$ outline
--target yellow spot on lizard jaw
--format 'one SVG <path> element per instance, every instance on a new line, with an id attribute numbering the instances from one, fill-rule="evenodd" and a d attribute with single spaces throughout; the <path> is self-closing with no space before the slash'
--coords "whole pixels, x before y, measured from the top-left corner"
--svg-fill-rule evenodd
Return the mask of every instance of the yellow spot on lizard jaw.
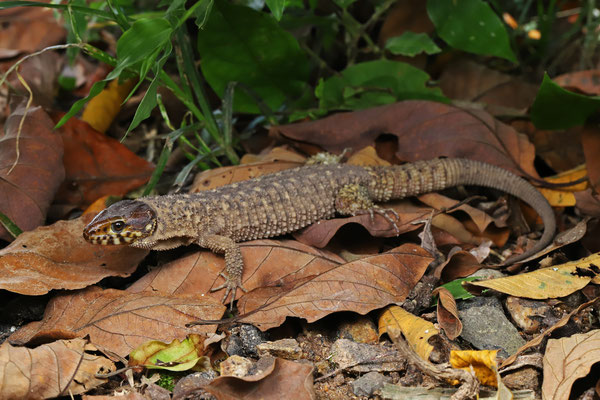
<path id="1" fill-rule="evenodd" d="M 150 223 L 146 225 L 144 229 L 147 231 L 149 231 L 153 228 L 153 224 L 151 223 Z"/>
<path id="2" fill-rule="evenodd" d="M 114 239 L 113 237 L 113 244 L 118 245 L 120 244 L 120 242 L 119 238 L 115 237 Z"/>

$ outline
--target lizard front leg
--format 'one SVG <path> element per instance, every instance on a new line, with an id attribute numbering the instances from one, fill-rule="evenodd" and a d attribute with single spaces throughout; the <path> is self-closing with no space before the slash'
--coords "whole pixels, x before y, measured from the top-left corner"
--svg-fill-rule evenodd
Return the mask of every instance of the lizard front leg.
<path id="1" fill-rule="evenodd" d="M 345 215 L 356 215 L 369 214 L 372 221 L 374 217 L 374 213 L 381 215 L 392 225 L 398 233 L 399 229 L 396 223 L 388 214 L 389 213 L 393 214 L 397 220 L 399 217 L 397 213 L 392 209 L 384 209 L 374 204 L 370 196 L 366 187 L 358 184 L 348 184 L 341 188 L 336 195 L 335 204 L 336 211 L 340 214 Z"/>
<path id="2" fill-rule="evenodd" d="M 211 293 L 225 288 L 226 291 L 222 301 L 225 305 L 228 295 L 232 293 L 230 308 L 232 308 L 236 295 L 237 287 L 246 292 L 247 290 L 242 287 L 241 282 L 242 274 L 244 266 L 241 251 L 239 245 L 230 238 L 226 236 L 212 234 L 200 237 L 197 241 L 197 244 L 208 249 L 215 253 L 224 254 L 225 260 L 225 273 L 220 274 L 225 280 L 224 284 L 215 288 L 211 289 Z"/>

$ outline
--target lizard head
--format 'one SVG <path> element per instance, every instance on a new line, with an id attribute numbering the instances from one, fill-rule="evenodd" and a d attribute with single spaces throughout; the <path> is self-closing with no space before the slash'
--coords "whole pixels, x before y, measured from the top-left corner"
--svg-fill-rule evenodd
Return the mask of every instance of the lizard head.
<path id="1" fill-rule="evenodd" d="M 148 205 L 142 201 L 130 200 L 124 200 L 118 202 L 103 210 L 84 228 L 83 235 L 86 241 L 95 244 L 109 245 L 132 244 L 138 240 L 145 238 L 152 235 L 156 229 L 157 223 L 157 219 L 156 212 Z"/>

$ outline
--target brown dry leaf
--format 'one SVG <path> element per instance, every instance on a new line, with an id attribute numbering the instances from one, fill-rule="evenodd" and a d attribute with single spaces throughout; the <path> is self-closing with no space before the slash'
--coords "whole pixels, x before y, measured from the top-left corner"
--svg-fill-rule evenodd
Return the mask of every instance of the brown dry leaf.
<path id="1" fill-rule="evenodd" d="M 91 99 L 86 105 L 81 117 L 81 121 L 88 123 L 94 129 L 99 132 L 105 133 L 120 110 L 123 102 L 136 83 L 136 79 L 128 79 L 120 84 L 119 79 L 114 79 L 96 96 Z"/>
<path id="2" fill-rule="evenodd" d="M 554 82 L 566 89 L 579 92 L 583 94 L 592 95 L 600 95 L 600 71 L 596 69 L 592 70 L 576 71 L 564 74 L 553 78 Z"/>
<path id="3" fill-rule="evenodd" d="M 49 338 L 80 337 L 88 335 L 93 343 L 124 357 L 137 347 L 150 340 L 170 341 L 176 338 L 184 338 L 189 334 L 213 333 L 216 329 L 216 325 L 201 325 L 187 329 L 185 324 L 201 319 L 214 320 L 221 317 L 226 308 L 218 301 L 208 297 L 175 295 L 148 292 L 134 293 L 112 289 L 102 290 L 96 286 L 72 293 L 61 293 L 50 300 L 42 320 L 29 323 L 9 337 L 10 344 L 25 344 L 45 340 Z"/>
<path id="4" fill-rule="evenodd" d="M 445 262 L 441 264 L 434 270 L 433 275 L 436 278 L 440 279 L 444 282 L 450 282 L 459 278 L 469 276 L 481 268 L 481 264 L 474 255 L 467 251 L 462 250 L 458 247 L 454 247 L 450 252 Z"/>
<path id="5" fill-rule="evenodd" d="M 448 214 L 438 214 L 433 217 L 432 222 L 432 226 L 448 233 L 457 239 L 461 243 L 465 243 L 473 245 L 479 245 L 488 239 L 475 235 L 467 229 L 459 220 Z"/>
<path id="6" fill-rule="evenodd" d="M 489 225 L 489 224 L 493 222 L 493 218 L 492 218 L 484 212 L 468 204 L 462 204 L 458 205 L 460 202 L 437 193 L 430 193 L 418 196 L 418 200 L 439 211 L 450 210 L 446 212 L 453 213 L 457 211 L 462 211 L 466 213 L 476 225 L 480 232 L 484 232 Z"/>
<path id="7" fill-rule="evenodd" d="M 469 371 L 473 370 L 481 383 L 485 385 L 496 387 L 498 386 L 498 373 L 497 356 L 498 350 L 482 350 L 478 351 L 468 350 L 462 351 L 452 350 L 450 356 L 450 363 L 453 368 L 459 368 Z"/>
<path id="8" fill-rule="evenodd" d="M 56 44 L 63 42 L 66 35 L 66 30 L 62 24 L 57 20 L 52 9 L 36 7 L 17 7 L 0 11 L 0 21 L 2 28 L 0 31 L 0 51 L 4 51 L 10 49 L 18 50 L 20 52 L 29 53 Z"/>
<path id="9" fill-rule="evenodd" d="M 330 252 L 319 250 L 291 240 L 274 241 L 270 240 L 257 240 L 240 243 L 244 264 L 244 270 L 242 278 L 242 285 L 248 290 L 276 284 L 283 282 L 292 282 L 307 276 L 317 275 L 336 267 L 344 262 L 342 258 Z M 224 257 L 205 250 L 195 253 L 166 264 L 151 271 L 128 288 L 129 292 L 155 291 L 171 294 L 205 294 L 221 301 L 223 295 L 223 291 L 209 292 L 211 288 L 221 285 L 223 280 L 219 275 L 224 269 Z M 242 290 L 237 290 L 237 297 L 243 295 Z"/>
<path id="10" fill-rule="evenodd" d="M 277 172 L 283 170 L 302 166 L 304 162 L 292 161 L 263 161 L 259 162 L 235 166 L 217 168 L 205 171 L 196 176 L 189 192 L 194 193 L 212 189 L 237 182 L 259 177 L 260 176 Z"/>
<path id="11" fill-rule="evenodd" d="M 379 317 L 379 335 L 386 333 L 392 338 L 400 336 L 402 334 L 415 352 L 424 360 L 428 360 L 434 348 L 429 342 L 430 338 L 440 333 L 431 322 L 425 320 L 412 314 L 398 306 L 391 306 Z"/>
<path id="12" fill-rule="evenodd" d="M 544 160 L 554 171 L 564 171 L 575 167 L 581 163 L 583 158 L 583 151 L 580 140 L 583 129 L 589 129 L 589 126 L 585 127 L 578 126 L 565 130 L 540 130 L 535 127 L 531 121 L 519 119 L 513 119 L 509 124 L 519 132 L 526 134 L 535 147 L 537 156 Z"/>
<path id="13" fill-rule="evenodd" d="M 23 233 L 11 244 L 0 251 L 0 288 L 25 295 L 42 295 L 54 289 L 80 289 L 95 283 L 108 276 L 129 276 L 136 268 L 139 263 L 150 251 L 126 246 L 102 246 L 89 244 L 82 237 L 83 227 L 92 219 L 90 215 L 69 221 L 61 221 L 49 226 L 40 227 L 30 232 Z"/>
<path id="14" fill-rule="evenodd" d="M 62 164 L 63 154 L 63 146 L 60 136 L 53 132 L 53 123 L 44 110 L 39 107 L 32 107 L 26 113 L 25 106 L 19 106 L 8 118 L 4 128 L 5 132 L 0 138 L 0 212 L 6 215 L 24 231 L 29 231 L 44 223 L 49 206 L 65 176 L 65 172 Z M 0 225 L 0 238 L 9 241 L 13 239 L 4 228 Z M 19 126 L 24 115 L 25 119 L 22 128 L 19 134 Z"/>
<path id="15" fill-rule="evenodd" d="M 128 192 L 139 187 L 148 181 L 154 169 L 152 164 L 139 157 L 118 141 L 95 130 L 88 124 L 75 118 L 71 118 L 60 130 L 65 147 L 64 163 L 67 177 L 56 195 L 55 203 L 85 208 L 98 198 L 107 195 L 124 195 Z M 57 113 L 52 116 L 57 123 L 62 115 Z"/>
<path id="16" fill-rule="evenodd" d="M 549 244 L 546 248 L 530 257 L 520 261 L 524 263 L 541 257 L 564 246 L 577 242 L 586 236 L 587 228 L 587 224 L 590 217 L 586 217 L 574 226 L 566 230 L 559 232 L 554 238 L 551 244 Z"/>
<path id="17" fill-rule="evenodd" d="M 564 316 L 550 328 L 532 339 L 522 346 L 513 354 L 501 363 L 500 368 L 505 368 L 514 363 L 518 356 L 529 349 L 537 346 L 547 337 L 551 335 L 555 330 L 565 326 L 572 316 L 576 315 L 586 308 L 600 301 L 600 296 L 593 299 L 580 305 L 568 314 Z"/>
<path id="18" fill-rule="evenodd" d="M 464 286 L 469 289 L 486 288 L 491 289 L 514 296 L 535 299 L 543 299 L 563 297 L 573 293 L 584 287 L 593 280 L 593 283 L 600 282 L 600 268 L 596 265 L 600 265 L 600 252 L 584 258 L 563 264 L 541 269 L 535 271 L 512 276 L 468 283 Z"/>
<path id="19" fill-rule="evenodd" d="M 463 327 L 459 315 L 456 302 L 449 290 L 443 287 L 438 287 L 432 292 L 432 296 L 438 296 L 437 313 L 437 322 L 444 331 L 449 339 L 453 340 L 460 336 Z"/>
<path id="20" fill-rule="evenodd" d="M 32 92 L 33 96 L 32 104 L 42 107 L 47 110 L 55 106 L 55 102 L 59 89 L 58 77 L 60 76 L 64 66 L 65 57 L 53 51 L 48 51 L 23 61 L 19 66 L 18 70 L 20 75 L 26 82 Z M 12 86 L 16 92 L 27 98 L 29 97 L 28 91 L 21 82 L 17 74 L 13 72 L 7 77 L 7 84 Z M 4 74 L 14 63 L 14 59 L 0 64 L 0 69 Z"/>
<path id="21" fill-rule="evenodd" d="M 455 100 L 462 100 L 484 104 L 486 110 L 495 115 L 524 115 L 526 110 L 530 107 L 537 93 L 538 86 L 527 82 L 513 75 L 505 74 L 477 63 L 461 58 L 445 67 L 439 80 L 440 87 L 445 95 Z M 515 97 L 515 93 L 520 94 Z"/>
<path id="22" fill-rule="evenodd" d="M 591 187 L 597 191 L 600 189 L 600 132 L 598 128 L 592 127 L 589 128 L 585 127 L 581 137 L 581 146 L 582 146 L 585 158 L 588 176 Z"/>
<path id="23" fill-rule="evenodd" d="M 279 146 L 271 149 L 266 153 L 262 154 L 254 154 L 248 153 L 242 156 L 239 164 L 249 164 L 261 162 L 279 161 L 284 162 L 290 162 L 295 163 L 304 164 L 306 160 L 306 157 L 299 154 L 292 149 L 286 146 Z"/>
<path id="24" fill-rule="evenodd" d="M 405 101 L 353 112 L 339 113 L 319 120 L 271 127 L 270 134 L 276 137 L 318 145 L 330 152 L 339 153 L 346 147 L 359 148 L 372 145 L 381 134 L 388 133 L 395 135 L 397 140 L 397 149 L 396 156 L 399 160 L 414 161 L 444 156 L 451 157 L 465 157 L 490 163 L 520 174 L 526 174 L 533 177 L 538 176 L 533 166 L 535 154 L 534 148 L 525 135 L 520 134 L 511 127 L 500 122 L 484 111 L 467 111 L 445 104 L 427 101 Z"/>
<path id="25" fill-rule="evenodd" d="M 62 396 L 81 394 L 106 382 L 106 380 L 96 378 L 93 374 L 106 374 L 115 370 L 115 365 L 107 358 L 93 354 L 97 349 L 85 339 L 75 339 L 71 340 L 62 340 L 39 346 L 35 348 L 17 347 L 11 346 L 8 342 L 4 342 L 0 347 L 0 397 L 5 400 L 20 400 L 52 398 Z"/>
<path id="26" fill-rule="evenodd" d="M 362 314 L 389 304 L 403 301 L 420 279 L 433 258 L 424 249 L 412 244 L 406 244 L 381 254 L 367 257 L 340 265 L 321 273 L 298 277 L 295 281 L 287 280 L 283 284 L 261 287 L 250 292 L 241 297 L 237 306 L 242 315 L 248 314 L 243 320 L 254 325 L 263 330 L 278 326 L 289 316 L 304 318 L 309 322 L 313 322 L 331 313 L 341 311 L 351 311 Z"/>
<path id="27" fill-rule="evenodd" d="M 376 150 L 373 146 L 368 146 L 351 155 L 349 159 L 347 160 L 347 164 L 351 165 L 372 166 L 387 166 L 391 165 L 389 162 L 379 157 Z"/>
<path id="28" fill-rule="evenodd" d="M 381 204 L 383 208 L 395 210 L 399 217 L 396 222 L 397 230 L 381 215 L 375 213 L 373 219 L 367 214 L 349 217 L 336 218 L 328 220 L 321 220 L 307 227 L 293 233 L 294 238 L 301 242 L 311 246 L 321 248 L 325 247 L 336 233 L 344 226 L 348 224 L 358 224 L 367 229 L 372 236 L 379 237 L 393 237 L 399 234 L 409 232 L 418 229 L 424 224 L 421 222 L 431 215 L 431 209 L 426 207 L 418 206 L 407 200 L 400 200 Z"/>
<path id="29" fill-rule="evenodd" d="M 587 189 L 588 185 L 587 179 L 579 184 L 558 189 L 543 188 L 539 187 L 538 189 L 553 207 L 571 207 L 576 204 L 574 192 L 583 191 Z M 578 180 L 587 176 L 587 170 L 585 164 L 579 166 L 551 177 L 544 178 L 547 182 L 554 183 L 566 183 Z"/>
<path id="30" fill-rule="evenodd" d="M 600 195 L 590 188 L 586 190 L 581 192 L 577 192 L 574 194 L 576 201 L 576 208 L 584 215 L 596 217 L 600 216 Z"/>
<path id="31" fill-rule="evenodd" d="M 544 377 L 542 387 L 542 394 L 545 400 L 566 400 L 570 398 L 571 388 L 575 381 L 588 375 L 592 366 L 600 361 L 600 330 L 594 330 L 586 333 L 576 334 L 572 336 L 559 339 L 549 339 L 543 359 L 543 365 Z"/>
<path id="32" fill-rule="evenodd" d="M 284 399 L 311 400 L 316 399 L 313 384 L 313 367 L 307 364 L 276 358 L 268 365 L 261 369 L 254 375 L 242 377 L 222 376 L 215 379 L 208 385 L 203 388 L 221 400 L 279 400 Z"/>

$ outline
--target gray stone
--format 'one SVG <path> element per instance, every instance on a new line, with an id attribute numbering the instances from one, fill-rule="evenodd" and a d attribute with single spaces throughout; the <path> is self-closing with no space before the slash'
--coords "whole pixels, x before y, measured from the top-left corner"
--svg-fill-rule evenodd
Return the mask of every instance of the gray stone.
<path id="1" fill-rule="evenodd" d="M 357 396 L 372 396 L 374 392 L 382 388 L 385 383 L 389 383 L 391 380 L 391 378 L 385 376 L 380 373 L 376 372 L 369 372 L 356 380 L 352 383 L 352 387 L 353 393 Z"/>
<path id="2" fill-rule="evenodd" d="M 463 330 L 460 336 L 478 349 L 492 350 L 499 349 L 499 356 L 506 358 L 517 351 L 525 342 L 514 325 L 513 326 L 504 313 L 501 303 L 496 297 L 476 297 L 459 303 L 458 307 L 460 318 L 463 324 Z"/>
<path id="3" fill-rule="evenodd" d="M 406 360 L 397 351 L 393 346 L 385 344 L 383 345 L 373 345 L 361 343 L 357 343 L 347 339 L 338 339 L 332 346 L 330 350 L 331 354 L 331 361 L 335 363 L 341 368 L 356 372 L 385 371 L 403 371 L 406 367 Z"/>
<path id="4" fill-rule="evenodd" d="M 256 346 L 259 356 L 265 356 L 269 355 L 275 357 L 291 360 L 296 360 L 300 358 L 302 354 L 302 350 L 298 343 L 295 339 L 282 339 L 277 341 L 269 342 L 265 342 L 260 344 Z"/>
<path id="5" fill-rule="evenodd" d="M 228 355 L 238 355 L 244 357 L 258 357 L 256 346 L 266 341 L 266 334 L 262 332 L 257 328 L 252 325 L 246 324 L 242 324 L 231 329 L 229 338 L 226 343 L 222 348 Z"/>

